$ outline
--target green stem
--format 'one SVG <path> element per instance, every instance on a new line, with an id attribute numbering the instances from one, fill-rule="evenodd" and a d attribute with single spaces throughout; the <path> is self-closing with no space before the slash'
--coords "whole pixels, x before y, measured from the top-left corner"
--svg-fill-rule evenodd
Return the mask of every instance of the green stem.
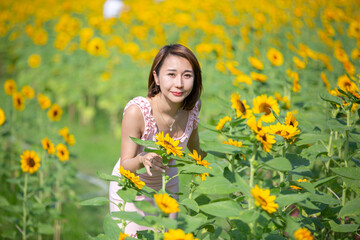
<path id="1" fill-rule="evenodd" d="M 28 175 L 29 174 L 25 173 L 24 190 L 23 207 L 23 222 L 22 239 L 25 240 L 26 240 L 27 236 L 26 235 L 26 224 L 27 226 L 26 222 L 27 214 L 26 208 L 27 194 L 28 177 Z"/>
<path id="2" fill-rule="evenodd" d="M 154 240 L 159 240 L 160 239 L 159 236 L 160 238 L 158 231 L 158 224 L 156 223 L 154 227 Z"/>
<path id="3" fill-rule="evenodd" d="M 249 186 L 250 184 L 250 189 L 254 188 L 254 178 L 255 170 L 254 163 L 256 158 L 256 154 L 257 146 L 258 145 L 254 144 L 253 155 L 250 159 L 249 161 L 250 165 L 250 179 Z M 254 202 L 252 197 L 249 198 L 249 203 L 248 208 L 249 210 L 253 208 L 254 206 Z"/>
<path id="4" fill-rule="evenodd" d="M 166 176 L 165 172 L 162 172 L 162 191 L 165 192 L 167 191 L 165 191 L 166 187 Z"/>
<path id="5" fill-rule="evenodd" d="M 123 220 L 122 218 L 122 232 L 125 233 L 125 229 L 127 225 L 126 220 Z M 124 200 L 121 208 L 121 211 L 124 212 L 125 210 L 125 206 L 126 202 Z"/>

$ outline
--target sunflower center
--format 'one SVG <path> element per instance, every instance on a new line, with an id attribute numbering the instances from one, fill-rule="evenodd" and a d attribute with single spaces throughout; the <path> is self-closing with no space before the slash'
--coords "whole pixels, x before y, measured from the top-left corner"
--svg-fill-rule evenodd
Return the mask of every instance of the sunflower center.
<path id="1" fill-rule="evenodd" d="M 30 157 L 29 159 L 28 157 L 27 163 L 29 167 L 34 167 L 35 165 L 35 160 L 34 159 Z"/>
<path id="2" fill-rule="evenodd" d="M 99 46 L 97 45 L 95 45 L 95 49 L 98 50 L 99 50 Z"/>
<path id="3" fill-rule="evenodd" d="M 294 124 L 293 120 L 292 122 L 291 120 L 289 125 L 295 127 Z"/>
<path id="4" fill-rule="evenodd" d="M 19 98 L 17 98 L 17 104 L 20 105 L 21 105 L 21 99 Z"/>
<path id="5" fill-rule="evenodd" d="M 65 154 L 63 150 L 60 150 L 60 153 L 63 157 Z"/>
<path id="6" fill-rule="evenodd" d="M 265 133 L 262 137 L 262 139 L 266 142 L 267 141 L 266 136 L 266 135 Z"/>
<path id="7" fill-rule="evenodd" d="M 56 116 L 58 115 L 58 111 L 56 110 L 54 110 L 53 115 Z"/>
<path id="8" fill-rule="evenodd" d="M 267 202 L 263 197 L 259 196 L 258 195 L 258 199 L 261 205 L 263 206 L 267 206 Z"/>
<path id="9" fill-rule="evenodd" d="M 246 113 L 246 109 L 243 103 L 239 100 L 238 101 L 239 110 L 244 114 Z"/>
<path id="10" fill-rule="evenodd" d="M 49 142 L 46 143 L 47 149 L 51 148 L 50 147 L 50 146 Z"/>
<path id="11" fill-rule="evenodd" d="M 275 54 L 273 57 L 276 61 L 277 57 Z"/>
<path id="12" fill-rule="evenodd" d="M 169 207 L 166 203 L 162 203 L 162 205 L 164 208 L 168 208 Z"/>
<path id="13" fill-rule="evenodd" d="M 270 105 L 266 103 L 262 103 L 262 105 L 261 103 L 259 107 L 260 111 L 261 112 L 265 112 L 265 115 L 267 115 L 271 114 L 271 107 Z"/>

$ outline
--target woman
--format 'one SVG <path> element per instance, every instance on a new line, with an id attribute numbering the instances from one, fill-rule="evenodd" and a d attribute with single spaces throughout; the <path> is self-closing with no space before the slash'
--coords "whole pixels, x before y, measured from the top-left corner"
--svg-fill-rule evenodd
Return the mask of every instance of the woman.
<path id="1" fill-rule="evenodd" d="M 120 176 L 119 171 L 120 165 L 125 169 L 135 173 L 138 169 L 145 168 L 147 172 L 138 176 L 149 187 L 157 191 L 161 188 L 162 184 L 161 172 L 165 172 L 170 178 L 177 174 L 177 167 L 172 167 L 164 166 L 161 157 L 155 153 L 151 153 L 143 152 L 144 148 L 134 143 L 129 137 L 141 138 L 143 140 L 151 140 L 155 141 L 155 135 L 160 132 L 168 133 L 175 140 L 179 140 L 179 146 L 185 149 L 187 146 L 191 152 L 195 149 L 204 157 L 206 153 L 201 151 L 199 145 L 199 139 L 197 126 L 199 119 L 198 117 L 200 109 L 200 97 L 202 90 L 202 81 L 200 65 L 194 54 L 187 48 L 179 44 L 163 46 L 154 59 L 149 76 L 147 97 L 137 97 L 131 100 L 125 107 L 122 124 L 122 131 L 121 154 L 120 158 L 113 170 L 113 175 Z M 116 193 L 120 188 L 116 182 L 110 182 L 110 212 L 119 211 L 118 204 L 123 202 Z M 136 231 L 145 230 L 150 228 L 131 223 L 126 226 L 125 233 L 136 236 Z M 178 178 L 176 177 L 167 183 L 166 189 L 174 193 L 178 193 Z M 131 203 L 126 203 L 125 211 L 137 211 L 144 217 L 145 213 L 138 209 Z M 153 201 L 145 196 L 137 196 L 136 200 L 140 200 Z M 175 160 L 171 160 L 169 165 L 176 164 Z"/>

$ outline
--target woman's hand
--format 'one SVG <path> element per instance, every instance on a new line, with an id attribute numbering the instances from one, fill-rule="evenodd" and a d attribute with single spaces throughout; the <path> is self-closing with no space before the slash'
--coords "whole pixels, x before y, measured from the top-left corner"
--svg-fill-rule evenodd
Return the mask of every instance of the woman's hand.
<path id="1" fill-rule="evenodd" d="M 159 171 L 164 172 L 169 169 L 169 167 L 164 165 L 163 164 L 163 159 L 158 154 L 154 153 L 147 153 L 143 152 L 145 153 L 140 154 L 139 158 L 139 162 L 144 166 L 147 172 L 150 176 L 152 176 L 152 172 L 151 174 L 150 168 L 154 168 L 154 169 Z"/>

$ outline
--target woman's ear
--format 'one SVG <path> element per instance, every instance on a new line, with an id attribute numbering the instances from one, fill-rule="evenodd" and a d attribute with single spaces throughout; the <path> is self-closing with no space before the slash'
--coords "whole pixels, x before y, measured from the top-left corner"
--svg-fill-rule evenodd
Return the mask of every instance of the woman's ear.
<path id="1" fill-rule="evenodd" d="M 161 85 L 159 84 L 159 80 L 155 70 L 153 72 L 154 79 L 157 86 Z"/>

